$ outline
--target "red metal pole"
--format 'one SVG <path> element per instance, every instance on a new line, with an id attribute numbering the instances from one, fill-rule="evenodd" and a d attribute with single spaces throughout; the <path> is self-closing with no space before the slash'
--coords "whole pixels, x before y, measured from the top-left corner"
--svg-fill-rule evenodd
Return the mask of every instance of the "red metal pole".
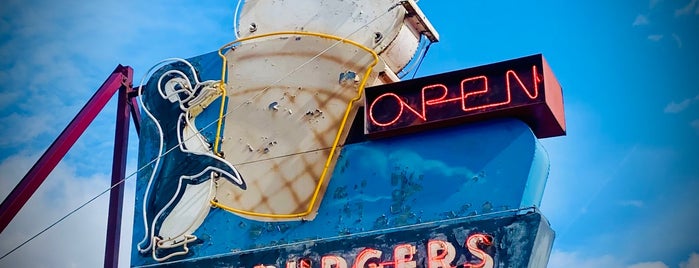
<path id="1" fill-rule="evenodd" d="M 129 105 L 134 124 L 134 128 L 135 128 L 137 134 L 140 135 L 140 121 L 141 123 L 140 116 L 140 112 L 138 107 L 138 103 L 136 99 L 136 96 L 129 96 Z"/>
<path id="2" fill-rule="evenodd" d="M 108 216 L 105 253 L 104 262 L 103 267 L 118 267 L 120 238 L 124 189 L 124 181 L 126 174 L 126 165 L 128 145 L 129 129 L 129 117 L 130 112 L 127 93 L 131 89 L 133 70 L 128 67 L 126 75 L 126 80 L 117 95 L 118 100 L 113 159 L 111 184 L 113 187 L 110 191 L 109 211 Z"/>
<path id="3" fill-rule="evenodd" d="M 34 193 L 71 147 L 106 104 L 114 94 L 122 85 L 127 77 L 128 72 L 133 70 L 129 67 L 119 65 L 76 116 L 51 145 L 6 198 L 0 206 L 0 233 L 2 233 L 17 213 Z"/>

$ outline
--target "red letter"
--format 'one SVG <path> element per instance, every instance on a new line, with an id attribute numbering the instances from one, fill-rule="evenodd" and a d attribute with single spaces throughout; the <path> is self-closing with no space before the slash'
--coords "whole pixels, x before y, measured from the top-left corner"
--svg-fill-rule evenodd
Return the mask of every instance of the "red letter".
<path id="1" fill-rule="evenodd" d="M 481 268 L 493 268 L 494 264 L 493 258 L 486 253 L 482 250 L 478 248 L 477 244 L 493 245 L 490 237 L 483 234 L 474 234 L 467 238 L 465 245 L 468 249 L 471 254 L 479 258 L 482 262 L 475 264 L 464 264 L 464 268 L 468 267 Z"/>
<path id="2" fill-rule="evenodd" d="M 487 93 L 489 91 L 488 80 L 486 76 L 476 76 L 478 77 L 473 77 L 462 80 L 461 84 L 462 102 L 462 110 L 466 112 L 480 109 L 489 108 L 493 107 L 507 104 L 511 102 L 511 98 L 510 94 L 509 87 L 505 90 L 507 90 L 506 94 L 507 96 L 506 100 L 501 102 L 481 105 L 471 107 L 467 107 L 467 100 L 469 96 Z M 465 84 L 472 81 L 482 79 L 483 89 L 477 91 L 471 92 L 466 93 L 466 88 Z"/>
<path id="3" fill-rule="evenodd" d="M 372 103 L 369 108 L 369 116 L 372 123 L 379 126 L 383 127 L 391 125 L 395 123 L 401 116 L 403 112 L 403 108 L 402 101 L 399 96 L 393 93 L 385 93 L 376 98 Z M 386 123 L 381 123 L 377 121 L 375 119 L 373 110 L 376 103 L 381 99 L 388 96 L 392 97 L 396 99 L 397 99 L 400 109 L 398 113 L 396 115 L 393 120 Z"/>
<path id="4" fill-rule="evenodd" d="M 404 107 L 421 119 L 426 120 L 423 114 L 420 113 L 411 107 L 406 103 L 397 95 L 393 93 L 385 93 L 376 98 L 371 104 L 369 108 L 369 117 L 373 124 L 384 127 L 391 125 L 398 121 L 402 115 L 404 110 Z M 384 97 L 391 97 L 396 99 L 400 108 L 397 115 L 391 121 L 382 123 L 377 121 L 374 116 L 374 107 L 377 102 Z"/>
<path id="5" fill-rule="evenodd" d="M 309 258 L 305 257 L 303 259 L 302 257 L 299 261 L 298 267 L 297 267 L 297 263 L 296 260 L 288 260 L 286 263 L 286 268 L 306 268 L 311 268 L 311 261 Z"/>
<path id="6" fill-rule="evenodd" d="M 402 244 L 394 247 L 394 262 L 395 268 L 416 268 L 416 261 L 413 260 L 414 255 L 416 252 L 415 246 L 408 244 Z"/>
<path id="7" fill-rule="evenodd" d="M 382 252 L 378 250 L 369 248 L 365 248 L 367 249 L 362 250 L 357 256 L 353 264 L 352 268 L 364 268 L 365 263 L 370 259 L 373 258 L 380 258 L 382 254 Z"/>
<path id="8" fill-rule="evenodd" d="M 423 107 L 423 115 L 424 113 L 424 109 L 425 105 L 431 105 L 443 103 L 451 101 L 458 100 L 458 98 L 454 99 L 444 99 L 447 97 L 448 93 L 448 89 L 445 85 L 441 84 L 433 84 L 435 85 L 431 85 L 423 87 L 422 91 Z M 428 100 L 425 99 L 425 92 L 430 89 L 438 89 L 436 88 L 441 88 L 443 93 L 439 98 Z"/>
<path id="9" fill-rule="evenodd" d="M 310 259 L 305 257 L 300 259 L 300 268 L 311 268 L 311 261 Z"/>
<path id="10" fill-rule="evenodd" d="M 536 99 L 538 96 L 539 91 L 538 90 L 538 85 L 540 81 L 539 77 L 538 77 L 536 65 L 535 64 L 532 68 L 533 78 L 532 83 L 533 81 L 533 89 L 534 93 L 533 94 L 529 92 L 529 90 L 520 79 L 517 74 L 517 73 L 512 70 L 508 70 L 506 73 L 506 83 L 508 92 L 511 91 L 510 78 L 511 76 L 514 77 L 519 84 L 523 91 L 527 94 L 530 99 Z"/>
<path id="11" fill-rule="evenodd" d="M 348 266 L 346 261 L 344 258 L 336 256 L 332 256 L 328 255 L 330 256 L 323 256 L 321 260 L 321 268 L 347 268 Z"/>
<path id="12" fill-rule="evenodd" d="M 454 101 L 459 101 L 460 97 L 450 99 L 446 99 L 448 93 L 448 89 L 445 85 L 441 84 L 435 84 L 433 85 L 429 85 L 422 88 L 422 117 L 426 122 L 426 106 L 434 105 Z M 428 100 L 426 98 L 426 94 L 425 94 L 427 90 L 431 90 L 433 89 L 442 89 L 443 94 L 437 98 Z"/>
<path id="13" fill-rule="evenodd" d="M 428 264 L 428 268 L 450 268 L 452 267 L 450 263 L 453 261 L 456 256 L 456 252 L 454 246 L 450 243 L 444 241 L 438 240 L 430 240 L 427 246 Z"/>

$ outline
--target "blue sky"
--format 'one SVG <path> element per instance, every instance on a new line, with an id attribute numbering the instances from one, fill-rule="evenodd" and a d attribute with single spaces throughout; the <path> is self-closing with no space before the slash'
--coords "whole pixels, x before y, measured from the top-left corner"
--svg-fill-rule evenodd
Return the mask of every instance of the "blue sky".
<path id="1" fill-rule="evenodd" d="M 447 1 L 423 0 L 418 3 L 440 33 L 441 41 L 431 47 L 417 77 L 543 52 L 563 87 L 569 135 L 542 141 L 551 158 L 551 171 L 541 208 L 557 234 L 549 267 L 699 267 L 699 122 L 699 28 L 699 0 L 544 1 Z M 232 28 L 234 1 L 152 1 L 146 4 L 140 1 L 41 1 L 2 0 L 0 4 L 0 99 L 0 189 L 3 199 L 119 62 L 134 67 L 137 79 L 155 62 L 167 57 L 189 57 L 209 52 L 234 39 Z M 6 252 L 108 186 L 116 105 L 110 103 L 4 233 L 0 234 L 0 255 Z M 102 264 L 107 204 L 105 196 L 1 261 L 0 266 L 61 266 L 94 267 Z M 121 265 L 127 266 L 133 201 L 133 181 L 128 181 L 125 201 Z M 129 174 L 135 170 L 137 137 L 131 133 Z"/>

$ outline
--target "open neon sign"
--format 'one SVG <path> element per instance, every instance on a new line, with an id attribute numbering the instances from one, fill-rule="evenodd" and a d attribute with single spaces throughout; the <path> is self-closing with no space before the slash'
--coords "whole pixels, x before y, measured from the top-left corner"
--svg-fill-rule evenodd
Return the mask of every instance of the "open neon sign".
<path id="1" fill-rule="evenodd" d="M 565 135 L 565 124 L 561 88 L 543 56 L 539 54 L 512 60 L 385 85 L 367 88 L 365 102 L 365 133 L 370 137 L 383 137 L 435 127 L 495 118 L 513 117 L 518 118 L 528 124 L 539 138 Z"/>

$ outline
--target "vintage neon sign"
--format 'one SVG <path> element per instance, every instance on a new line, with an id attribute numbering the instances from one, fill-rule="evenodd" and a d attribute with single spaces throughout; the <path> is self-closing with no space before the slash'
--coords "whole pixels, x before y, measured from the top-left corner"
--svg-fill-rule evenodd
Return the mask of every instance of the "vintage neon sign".
<path id="1" fill-rule="evenodd" d="M 393 253 L 389 260 L 385 259 L 381 250 L 370 248 L 365 248 L 357 253 L 350 265 L 347 258 L 340 254 L 331 254 L 323 255 L 319 260 L 309 257 L 291 258 L 286 261 L 285 268 L 304 268 L 317 267 L 319 263 L 321 268 L 414 268 L 418 267 L 435 268 L 453 268 L 457 267 L 470 268 L 491 268 L 495 265 L 493 258 L 482 248 L 492 246 L 494 242 L 492 237 L 486 234 L 477 233 L 469 236 L 465 241 L 463 246 L 470 256 L 470 261 L 460 257 L 465 253 L 457 253 L 456 247 L 450 242 L 438 239 L 431 239 L 427 243 L 425 252 L 419 252 L 414 244 L 399 244 L 393 247 Z M 252 268 L 277 268 L 276 266 L 267 264 L 256 264 Z M 420 253 L 425 254 L 420 257 Z"/>
<path id="2" fill-rule="evenodd" d="M 565 135 L 565 126 L 561 88 L 543 56 L 539 54 L 492 64 L 410 80 L 367 88 L 365 102 L 365 133 L 370 137 L 384 137 L 439 126 L 446 126 L 466 122 L 496 118 L 511 117 L 518 118 L 528 124 L 539 138 Z"/>

